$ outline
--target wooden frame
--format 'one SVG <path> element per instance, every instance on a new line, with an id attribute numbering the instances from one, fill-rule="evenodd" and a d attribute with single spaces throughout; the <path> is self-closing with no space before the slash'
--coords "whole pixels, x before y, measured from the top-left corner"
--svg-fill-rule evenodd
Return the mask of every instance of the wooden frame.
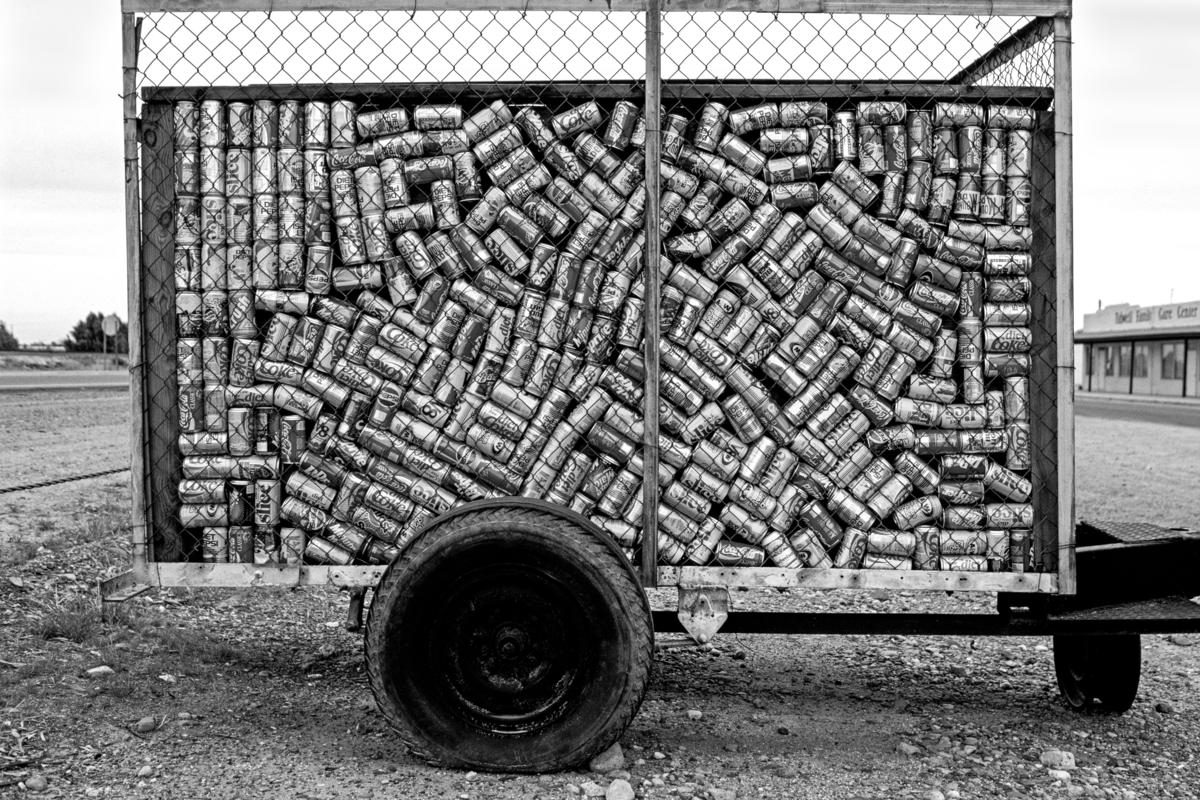
<path id="1" fill-rule="evenodd" d="M 1071 13 L 1071 0 L 926 0 L 879 2 L 872 0 L 664 0 L 555 0 L 121 0 L 124 13 L 186 12 L 270 12 L 384 10 L 416 11 L 467 10 L 646 12 L 654 8 L 663 12 L 726 12 L 730 11 L 784 13 L 865 14 L 944 14 L 951 15 L 1068 17 Z"/>
<path id="2" fill-rule="evenodd" d="M 996 573 L 866 570 L 791 570 L 772 568 L 657 567 L 655 537 L 644 537 L 641 575 L 644 585 L 682 585 L 992 591 L 1071 594 L 1075 592 L 1072 288 L 1070 3 L 1008 2 L 908 3 L 825 2 L 818 0 L 718 3 L 708 0 L 647 0 L 635 4 L 614 0 L 612 10 L 647 10 L 647 81 L 602 85 L 610 93 L 643 89 L 650 120 L 663 101 L 694 102 L 721 90 L 723 83 L 662 82 L 659 69 L 660 13 L 679 10 L 753 10 L 843 13 L 1043 14 L 1053 18 L 1055 74 L 1054 90 L 914 83 L 736 82 L 743 96 L 849 98 L 855 95 L 1013 102 L 1043 111 L 1054 103 L 1053 129 L 1043 137 L 1044 146 L 1053 147 L 1053 170 L 1034 179 L 1053 182 L 1052 224 L 1045 245 L 1054 268 L 1043 270 L 1043 289 L 1055 323 L 1045 378 L 1054 401 L 1044 409 L 1056 424 L 1040 443 L 1054 458 L 1057 478 L 1052 489 L 1057 545 L 1042 556 L 1055 559 L 1052 572 Z M 138 583 L 168 586 L 374 586 L 385 568 L 292 565 L 212 564 L 162 561 L 147 547 L 154 537 L 154 521 L 163 518 L 171 477 L 151 473 L 174 438 L 157 435 L 146 417 L 149 393 L 167 383 L 164 367 L 151 358 L 144 334 L 149 321 L 171 317 L 159 288 L 173 273 L 173 238 L 163 236 L 174 199 L 148 187 L 148 178 L 171 163 L 171 138 L 163 128 L 165 102 L 197 95 L 193 88 L 152 88 L 141 98 L 159 110 L 138 121 L 136 86 L 139 27 L 136 12 L 344 8 L 414 8 L 390 2 L 304 2 L 300 0 L 193 0 L 182 2 L 123 0 L 123 39 L 127 236 L 131 340 L 133 420 L 133 574 Z M 224 99 L 257 97 L 310 97 L 350 89 L 349 85 L 217 88 L 213 94 Z M 446 2 L 418 3 L 421 8 L 526 8 L 530 10 L 593 7 L 579 2 L 482 3 Z M 657 217 L 657 136 L 647 141 L 647 221 Z M 645 410 L 657 409 L 658 352 L 647 335 Z M 646 270 L 646 331 L 658 331 L 658 270 Z M 647 412 L 644 443 L 646 468 L 652 475 L 657 461 L 657 414 Z M 656 527 L 657 482 L 646 482 L 643 495 L 646 529 Z M 647 223 L 647 263 L 656 263 L 660 245 L 657 226 Z M 596 84 L 563 83 L 552 86 L 565 95 L 596 92 Z M 395 93 L 401 86 L 355 86 L 355 94 Z M 504 92 L 506 84 L 460 86 L 482 94 Z M 406 92 L 436 88 L 427 84 L 404 84 Z M 995 66 L 993 53 L 976 62 Z"/>

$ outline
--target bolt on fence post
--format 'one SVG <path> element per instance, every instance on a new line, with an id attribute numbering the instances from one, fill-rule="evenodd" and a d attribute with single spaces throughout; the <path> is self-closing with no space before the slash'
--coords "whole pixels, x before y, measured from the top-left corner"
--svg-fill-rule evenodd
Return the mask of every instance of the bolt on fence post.
<path id="1" fill-rule="evenodd" d="M 645 35 L 645 57 L 646 61 L 644 114 L 646 119 L 645 170 L 646 209 L 645 220 L 646 243 L 645 248 L 644 355 L 645 359 L 644 424 L 643 515 L 640 573 L 644 587 L 657 586 L 657 512 L 659 500 L 658 471 L 659 362 L 658 345 L 660 325 L 660 276 L 659 269 L 660 247 L 659 214 L 660 187 L 661 37 L 661 0 L 647 0 Z"/>

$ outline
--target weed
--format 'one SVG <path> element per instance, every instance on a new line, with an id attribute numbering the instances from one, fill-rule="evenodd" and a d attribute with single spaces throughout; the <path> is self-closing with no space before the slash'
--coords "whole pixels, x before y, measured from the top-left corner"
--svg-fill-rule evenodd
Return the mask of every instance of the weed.
<path id="1" fill-rule="evenodd" d="M 8 543 L 0 550 L 3 554 L 0 558 L 0 562 L 16 565 L 24 564 L 36 556 L 39 545 L 35 542 L 24 540 L 16 540 Z"/>
<path id="2" fill-rule="evenodd" d="M 78 643 L 83 643 L 94 637 L 100 631 L 100 618 L 98 610 L 89 601 L 77 600 L 60 607 L 52 608 L 31 623 L 30 631 L 36 636 L 45 639 L 63 638 Z"/>

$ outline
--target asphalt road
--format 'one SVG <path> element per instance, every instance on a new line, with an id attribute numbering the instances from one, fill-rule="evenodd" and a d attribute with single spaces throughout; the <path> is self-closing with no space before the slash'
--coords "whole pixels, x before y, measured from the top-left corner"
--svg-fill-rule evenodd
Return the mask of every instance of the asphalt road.
<path id="1" fill-rule="evenodd" d="M 1200 428 L 1200 404 L 1189 405 L 1166 403 L 1134 402 L 1117 399 L 1101 399 L 1081 394 L 1076 397 L 1076 411 L 1078 415 L 1110 419 L 1135 421 Z M 0 371 L 0 391 L 49 391 L 99 389 L 128 389 L 129 377 L 125 371 L 72 371 Z"/>
<path id="2" fill-rule="evenodd" d="M 1079 394 L 1076 398 L 1076 415 L 1119 420 L 1124 420 L 1200 428 L 1200 404 L 1164 403 L 1142 402 L 1097 398 Z"/>
<path id="3" fill-rule="evenodd" d="M 57 390 L 80 389 L 129 389 L 129 374 L 122 370 L 96 371 L 72 370 L 41 371 L 33 370 L 16 370 L 14 371 L 0 371 L 0 392 L 10 391 Z"/>

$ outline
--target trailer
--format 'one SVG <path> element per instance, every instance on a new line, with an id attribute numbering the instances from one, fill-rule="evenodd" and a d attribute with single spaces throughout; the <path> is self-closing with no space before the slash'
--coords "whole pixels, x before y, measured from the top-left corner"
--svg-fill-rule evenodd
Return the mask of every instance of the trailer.
<path id="1" fill-rule="evenodd" d="M 413 0 L 123 0 L 125 162 L 133 420 L 133 568 L 100 586 L 105 608 L 153 587 L 339 586 L 352 591 L 350 626 L 361 626 L 367 591 L 366 662 L 378 706 L 415 754 L 462 768 L 533 772 L 576 766 L 615 741 L 636 713 L 647 686 L 655 631 L 683 630 L 702 643 L 721 631 L 1053 635 L 1059 687 L 1071 707 L 1127 710 L 1137 693 L 1141 633 L 1200 630 L 1194 532 L 1077 521 L 1074 504 L 1070 1 L 928 3 L 674 0 Z M 998 593 L 996 615 L 732 613 L 730 590 L 789 587 Z M 677 610 L 652 611 L 645 589 L 677 586 Z"/>

